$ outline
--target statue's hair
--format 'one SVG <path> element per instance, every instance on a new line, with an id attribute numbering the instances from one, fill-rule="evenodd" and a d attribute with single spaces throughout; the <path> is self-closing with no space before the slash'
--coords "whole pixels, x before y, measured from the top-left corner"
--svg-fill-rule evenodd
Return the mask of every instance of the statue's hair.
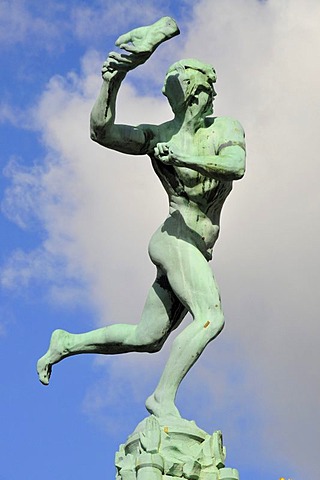
<path id="1" fill-rule="evenodd" d="M 212 65 L 206 64 L 195 59 L 183 59 L 170 66 L 167 75 L 174 72 L 188 76 L 191 81 L 186 93 L 187 98 L 193 95 L 198 88 L 201 87 L 206 89 L 211 90 L 217 78 L 215 70 Z M 205 76 L 204 82 L 199 83 L 199 78 L 196 73 L 199 72 Z"/>
<path id="2" fill-rule="evenodd" d="M 198 60 L 194 59 L 183 59 L 170 66 L 168 70 L 167 75 L 173 71 L 184 71 L 187 69 L 195 70 L 200 72 L 205 75 L 210 83 L 215 83 L 217 78 L 215 70 L 212 65 L 206 64 Z"/>

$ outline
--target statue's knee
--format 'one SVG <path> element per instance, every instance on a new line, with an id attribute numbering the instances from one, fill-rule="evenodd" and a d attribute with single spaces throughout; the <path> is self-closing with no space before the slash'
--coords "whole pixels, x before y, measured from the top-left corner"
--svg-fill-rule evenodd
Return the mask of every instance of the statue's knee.
<path id="1" fill-rule="evenodd" d="M 221 316 L 218 321 L 218 325 L 219 331 L 218 333 L 220 333 L 223 329 L 225 325 L 225 321 L 223 313 L 221 313 Z"/>
<path id="2" fill-rule="evenodd" d="M 219 333 L 223 330 L 225 323 L 224 315 L 222 311 L 220 309 L 219 315 L 218 313 L 217 317 L 215 321 L 216 321 L 216 325 Z"/>
<path id="3" fill-rule="evenodd" d="M 220 310 L 216 312 L 215 312 L 210 319 L 206 320 L 204 324 L 204 328 L 207 329 L 209 335 L 213 337 L 213 338 L 216 336 L 223 330 L 225 323 L 223 312 Z"/>
<path id="4" fill-rule="evenodd" d="M 134 342 L 136 350 L 141 352 L 154 353 L 160 351 L 167 337 L 165 335 L 159 338 L 155 333 L 148 332 L 145 328 L 143 329 L 138 325 L 135 332 Z"/>

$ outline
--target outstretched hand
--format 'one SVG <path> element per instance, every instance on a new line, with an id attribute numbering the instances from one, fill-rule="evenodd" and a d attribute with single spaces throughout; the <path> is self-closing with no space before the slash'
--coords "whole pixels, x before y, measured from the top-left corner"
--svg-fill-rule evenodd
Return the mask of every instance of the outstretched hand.
<path id="1" fill-rule="evenodd" d="M 179 30 L 175 21 L 170 17 L 163 17 L 152 25 L 136 28 L 120 36 L 114 44 L 130 54 L 111 52 L 102 67 L 102 75 L 105 80 L 109 79 L 117 71 L 125 73 L 144 63 L 161 43 L 179 34 Z"/>
<path id="2" fill-rule="evenodd" d="M 118 47 L 130 53 L 137 54 L 147 54 L 150 56 L 161 43 L 180 33 L 176 22 L 170 17 L 163 17 L 153 24 L 148 26 L 139 27 L 132 30 L 127 33 L 120 36 L 115 43 Z"/>
<path id="3" fill-rule="evenodd" d="M 154 44 L 154 38 L 152 30 L 152 26 L 146 26 L 142 27 L 136 28 L 122 35 L 116 40 L 115 45 L 120 48 L 130 53 L 137 54 L 147 54 L 151 55 L 155 49 Z"/>

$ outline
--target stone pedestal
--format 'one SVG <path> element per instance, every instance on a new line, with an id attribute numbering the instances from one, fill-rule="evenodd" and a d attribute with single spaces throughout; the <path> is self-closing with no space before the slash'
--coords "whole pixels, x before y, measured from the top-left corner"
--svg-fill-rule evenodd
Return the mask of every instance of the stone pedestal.
<path id="1" fill-rule="evenodd" d="M 225 467 L 226 450 L 222 442 L 222 435 L 220 431 L 216 431 L 211 435 L 202 430 L 192 421 L 177 419 L 167 423 L 151 415 L 142 421 L 128 438 L 125 444 L 121 445 L 115 459 L 117 471 L 116 480 L 174 480 L 178 479 L 199 480 L 239 480 L 238 470 Z"/>

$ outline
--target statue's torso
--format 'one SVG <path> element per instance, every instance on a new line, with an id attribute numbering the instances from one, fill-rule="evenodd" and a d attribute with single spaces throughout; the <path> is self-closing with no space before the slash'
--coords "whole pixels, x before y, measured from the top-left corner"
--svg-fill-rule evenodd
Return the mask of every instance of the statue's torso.
<path id="1" fill-rule="evenodd" d="M 153 167 L 169 197 L 170 217 L 170 225 L 174 219 L 180 234 L 193 235 L 198 245 L 204 244 L 206 250 L 210 250 L 214 244 L 219 234 L 220 213 L 224 202 L 232 188 L 232 182 L 218 180 L 200 173 L 192 168 L 180 167 L 166 164 L 155 158 L 153 151 L 158 142 L 168 143 L 172 150 L 188 156 L 205 157 L 216 155 L 220 144 L 221 131 L 223 124 L 217 119 L 212 119 L 211 123 L 205 128 L 201 128 L 194 135 L 179 132 L 175 133 L 170 130 L 170 123 L 159 126 L 150 142 L 149 154 Z"/>

